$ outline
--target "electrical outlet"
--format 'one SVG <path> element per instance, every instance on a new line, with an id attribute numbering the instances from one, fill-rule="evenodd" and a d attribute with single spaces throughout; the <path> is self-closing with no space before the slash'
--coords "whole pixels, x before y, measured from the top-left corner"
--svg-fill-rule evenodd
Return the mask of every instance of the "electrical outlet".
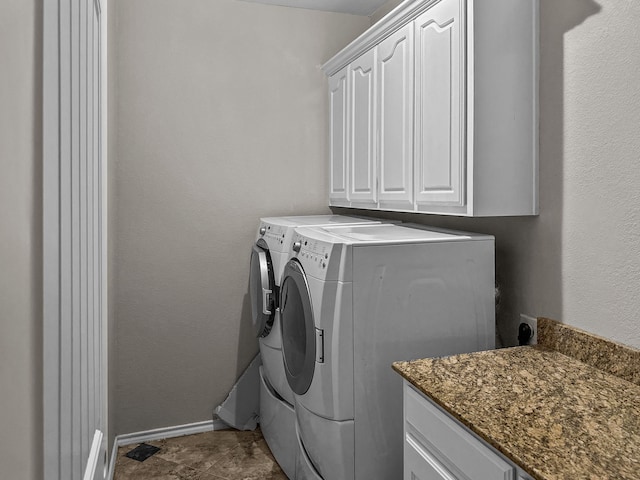
<path id="1" fill-rule="evenodd" d="M 533 345 L 537 344 L 538 340 L 537 323 L 537 318 L 529 316 L 524 314 L 520 314 L 520 320 L 519 324 L 524 323 L 528 324 L 531 328 L 532 332 L 532 335 L 527 345 Z"/>

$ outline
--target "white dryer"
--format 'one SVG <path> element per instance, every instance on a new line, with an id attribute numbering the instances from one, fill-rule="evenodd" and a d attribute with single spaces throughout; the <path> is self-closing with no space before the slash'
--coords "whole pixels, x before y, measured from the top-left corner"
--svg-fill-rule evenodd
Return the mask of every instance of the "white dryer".
<path id="1" fill-rule="evenodd" d="M 429 356 L 440 356 L 494 348 L 495 318 L 494 285 L 494 237 L 430 228 L 393 225 L 362 225 L 358 226 L 297 228 L 293 240 L 293 256 L 284 269 L 280 294 L 281 322 L 285 373 L 295 395 L 295 409 L 300 440 L 298 465 L 313 465 L 315 472 L 307 477 L 333 480 L 402 478 L 402 390 L 400 377 L 392 372 L 391 362 Z"/>
<path id="2" fill-rule="evenodd" d="M 252 249 L 250 264 L 250 294 L 253 325 L 258 336 L 262 362 L 260 370 L 260 411 L 262 432 L 276 459 L 288 477 L 294 478 L 297 443 L 295 431 L 295 414 L 293 409 L 294 397 L 285 375 L 282 354 L 278 301 L 278 293 L 282 272 L 290 254 L 290 247 L 295 227 L 315 225 L 334 225 L 373 224 L 381 222 L 373 219 L 335 215 L 316 215 L 310 216 L 269 217 L 261 219 L 258 229 L 256 241 Z"/>

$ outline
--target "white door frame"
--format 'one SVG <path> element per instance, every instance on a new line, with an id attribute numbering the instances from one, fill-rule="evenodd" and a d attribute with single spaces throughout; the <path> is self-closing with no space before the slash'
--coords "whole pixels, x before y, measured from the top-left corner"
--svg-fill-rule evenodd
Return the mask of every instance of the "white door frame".
<path id="1" fill-rule="evenodd" d="M 44 480 L 105 479 L 107 462 L 107 334 L 108 330 L 107 219 L 107 0 L 44 0 L 43 17 L 43 405 Z M 84 201 L 76 191 L 74 201 L 85 204 L 79 208 L 85 213 L 85 229 L 83 261 L 89 264 L 89 252 L 98 252 L 87 271 L 100 273 L 84 276 L 87 285 L 79 287 L 87 293 L 92 288 L 97 323 L 82 330 L 70 326 L 69 311 L 72 307 L 69 292 L 74 292 L 71 282 L 77 285 L 78 266 L 71 268 L 72 260 L 68 254 L 72 235 L 65 226 L 69 226 L 71 178 L 69 167 L 71 133 L 68 127 L 73 102 L 67 88 L 70 84 L 70 55 L 60 54 L 71 51 L 72 42 L 70 14 L 72 2 L 80 18 L 85 14 L 85 22 L 75 34 L 85 35 L 87 49 L 91 37 L 93 48 L 87 58 L 96 53 L 100 59 L 97 70 L 86 65 L 83 102 L 89 112 L 99 109 L 99 124 L 92 132 L 94 158 L 100 158 L 94 171 L 84 167 Z M 96 392 L 91 429 L 97 426 L 94 433 L 84 427 L 81 441 L 72 432 L 71 424 L 86 422 L 87 414 L 72 398 L 79 398 L 75 380 L 81 370 L 92 391 Z M 84 352 L 93 352 L 95 376 L 68 351 L 72 342 L 83 344 Z M 99 83 L 99 98 L 89 96 L 90 84 Z M 94 204 L 87 203 L 91 193 L 95 193 Z M 94 125 L 88 121 L 90 113 L 85 112 L 86 126 Z M 99 249 L 86 238 L 96 238 Z M 84 143 L 85 151 L 89 157 L 89 143 Z M 89 277 L 98 279 L 89 284 Z M 75 118 L 76 126 L 83 120 Z M 84 135 L 91 135 L 86 127 Z"/>

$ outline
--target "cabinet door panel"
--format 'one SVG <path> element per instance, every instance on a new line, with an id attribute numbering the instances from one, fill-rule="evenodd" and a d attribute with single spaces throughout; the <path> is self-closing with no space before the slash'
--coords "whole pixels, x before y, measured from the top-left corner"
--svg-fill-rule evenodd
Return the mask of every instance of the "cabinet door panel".
<path id="1" fill-rule="evenodd" d="M 351 129 L 349 138 L 350 183 L 349 197 L 352 201 L 376 203 L 376 175 L 375 140 L 375 50 L 370 50 L 357 59 L 350 66 L 348 76 L 351 95 L 350 112 L 350 120 Z"/>
<path id="2" fill-rule="evenodd" d="M 379 198 L 382 205 L 389 207 L 412 208 L 413 200 L 413 93 L 414 77 L 413 46 L 413 23 L 410 23 L 384 40 L 378 47 L 378 57 L 377 61 L 378 71 L 378 108 L 380 188 Z"/>
<path id="3" fill-rule="evenodd" d="M 347 75 L 347 67 L 329 78 L 330 124 L 329 128 L 330 142 L 330 191 L 329 196 L 331 205 L 346 205 L 349 199 L 347 190 L 348 180 L 347 155 L 347 122 L 348 118 Z"/>
<path id="4" fill-rule="evenodd" d="M 464 123 L 464 65 L 463 18 L 460 0 L 442 0 L 416 19 L 416 76 L 417 80 L 416 117 L 416 200 L 418 204 L 464 205 L 465 198 Z"/>
<path id="5" fill-rule="evenodd" d="M 448 471 L 415 439 L 410 435 L 406 433 L 404 447 L 404 480 L 458 480 Z"/>

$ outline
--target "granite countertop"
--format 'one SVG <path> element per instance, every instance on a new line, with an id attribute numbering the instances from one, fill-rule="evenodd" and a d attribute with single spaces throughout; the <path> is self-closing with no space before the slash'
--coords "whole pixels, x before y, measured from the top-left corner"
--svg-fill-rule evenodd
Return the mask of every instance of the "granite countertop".
<path id="1" fill-rule="evenodd" d="M 439 358 L 394 363 L 393 368 L 412 384 L 537 480 L 576 479 L 640 479 L 640 351 L 617 344 L 548 319 L 538 320 L 538 346 L 518 347 Z"/>

